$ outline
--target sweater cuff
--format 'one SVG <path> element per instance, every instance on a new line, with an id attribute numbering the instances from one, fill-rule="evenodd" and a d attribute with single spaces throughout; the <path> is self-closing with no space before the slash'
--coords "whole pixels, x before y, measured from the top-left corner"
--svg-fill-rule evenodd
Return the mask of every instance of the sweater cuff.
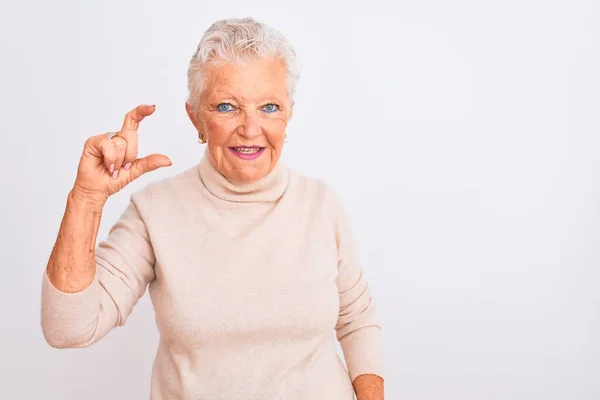
<path id="1" fill-rule="evenodd" d="M 368 326 L 351 333 L 341 339 L 340 343 L 343 351 L 350 377 L 352 381 L 358 376 L 364 374 L 374 374 L 383 378 L 383 364 L 381 352 L 380 333 L 380 328 L 377 326 Z"/>
<path id="2" fill-rule="evenodd" d="M 100 293 L 98 280 L 96 276 L 89 286 L 78 292 L 74 293 L 69 293 L 61 291 L 52 284 L 48 277 L 47 272 L 44 272 L 42 287 L 42 302 L 44 310 L 51 310 L 55 312 L 65 313 L 84 314 L 90 311 L 96 313 L 100 302 Z"/>

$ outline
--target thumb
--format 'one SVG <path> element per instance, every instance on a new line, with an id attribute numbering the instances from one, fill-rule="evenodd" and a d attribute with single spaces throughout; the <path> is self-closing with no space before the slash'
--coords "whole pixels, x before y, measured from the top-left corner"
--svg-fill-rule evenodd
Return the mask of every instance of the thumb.
<path id="1" fill-rule="evenodd" d="M 133 180 L 144 174 L 162 167 L 167 167 L 173 165 L 170 159 L 164 155 L 160 154 L 152 154 L 145 157 L 139 159 L 134 162 L 130 170 Z"/>

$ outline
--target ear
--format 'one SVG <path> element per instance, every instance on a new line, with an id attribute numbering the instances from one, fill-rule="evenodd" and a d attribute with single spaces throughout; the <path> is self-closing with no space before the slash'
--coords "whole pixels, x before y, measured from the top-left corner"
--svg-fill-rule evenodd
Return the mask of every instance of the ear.
<path id="1" fill-rule="evenodd" d="M 190 120 L 198 132 L 200 133 L 200 124 L 198 120 L 194 114 L 192 108 L 190 104 L 186 102 L 185 105 L 186 110 L 187 114 L 190 119 Z"/>

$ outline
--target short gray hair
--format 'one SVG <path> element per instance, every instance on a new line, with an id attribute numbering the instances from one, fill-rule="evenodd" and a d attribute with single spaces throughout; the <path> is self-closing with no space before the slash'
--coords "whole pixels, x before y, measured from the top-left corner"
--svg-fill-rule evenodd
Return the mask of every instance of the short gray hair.
<path id="1" fill-rule="evenodd" d="M 226 19 L 217 21 L 208 28 L 191 59 L 188 70 L 188 87 L 189 93 L 188 102 L 194 111 L 198 109 L 201 93 L 204 87 L 204 81 L 207 68 L 212 65 L 229 62 L 236 63 L 272 56 L 279 58 L 285 63 L 287 71 L 289 99 L 293 98 L 300 73 L 300 67 L 295 51 L 290 43 L 280 32 L 250 18 Z"/>

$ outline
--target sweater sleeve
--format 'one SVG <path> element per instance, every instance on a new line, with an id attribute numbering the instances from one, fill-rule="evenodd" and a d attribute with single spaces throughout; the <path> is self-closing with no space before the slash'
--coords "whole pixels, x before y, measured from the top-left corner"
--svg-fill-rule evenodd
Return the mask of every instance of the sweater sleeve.
<path id="1" fill-rule="evenodd" d="M 112 328 L 123 325 L 141 296 L 145 293 L 148 284 L 154 277 L 154 254 L 146 227 L 137 205 L 133 198 L 116 223 L 112 227 L 107 238 L 98 244 L 95 252 L 96 268 L 95 280 L 87 287 L 78 293 L 64 293 L 53 286 L 45 271 L 42 283 L 42 293 L 41 324 L 45 339 L 52 347 L 65 348 L 86 347 L 103 338 Z"/>
<path id="2" fill-rule="evenodd" d="M 342 348 L 350 376 L 352 381 L 361 374 L 373 374 L 383 377 L 383 368 L 380 338 L 380 326 L 377 320 L 373 301 L 364 272 L 355 252 L 354 241 L 349 221 L 339 201 L 334 195 L 336 220 L 335 224 L 338 253 L 338 275 L 336 283 L 338 287 L 340 304 L 338 321 L 336 327 L 336 335 Z"/>

